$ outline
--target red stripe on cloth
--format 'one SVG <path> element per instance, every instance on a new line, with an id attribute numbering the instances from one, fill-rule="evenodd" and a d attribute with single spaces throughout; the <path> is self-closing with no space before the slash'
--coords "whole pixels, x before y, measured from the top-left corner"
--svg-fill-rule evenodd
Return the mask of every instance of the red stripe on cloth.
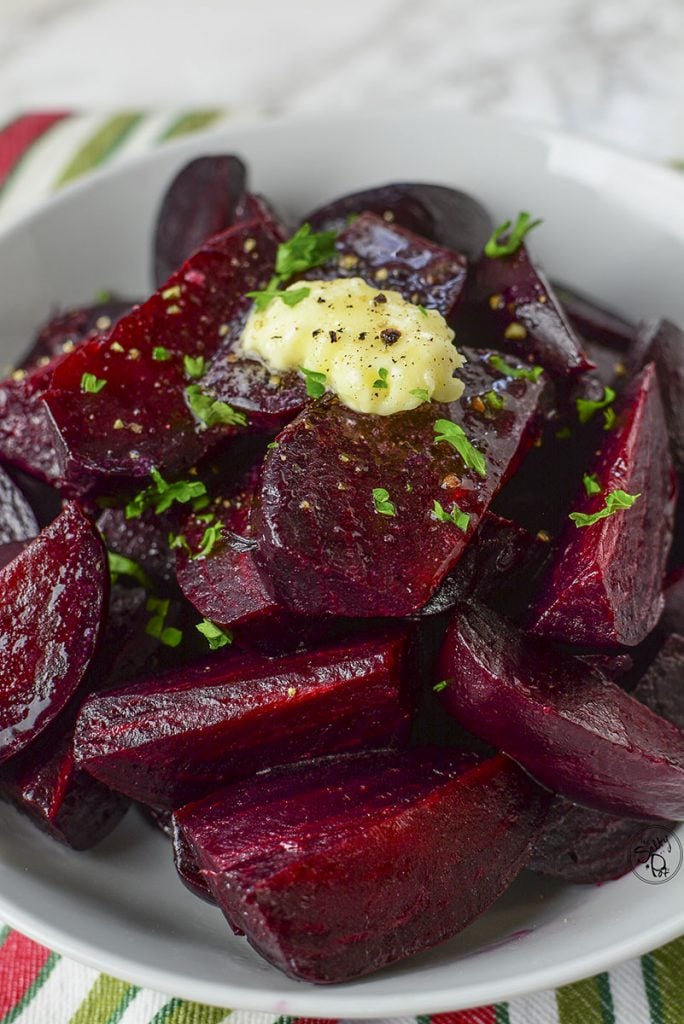
<path id="1" fill-rule="evenodd" d="M 56 111 L 49 113 L 38 113 L 21 116 L 9 124 L 0 134 L 0 188 L 5 183 L 14 167 L 31 146 L 54 125 L 68 116 L 67 112 Z"/>
<path id="2" fill-rule="evenodd" d="M 0 1020 L 19 1002 L 45 965 L 51 954 L 49 950 L 18 933 L 12 931 L 0 949 Z"/>
<path id="3" fill-rule="evenodd" d="M 432 1024 L 496 1024 L 496 1008 L 493 1006 L 482 1007 L 458 1012 L 433 1015 L 431 1019 Z"/>

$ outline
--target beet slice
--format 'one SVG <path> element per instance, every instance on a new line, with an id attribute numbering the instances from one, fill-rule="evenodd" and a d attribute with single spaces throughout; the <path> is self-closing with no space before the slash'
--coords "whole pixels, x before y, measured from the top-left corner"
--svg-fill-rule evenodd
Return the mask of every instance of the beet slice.
<path id="1" fill-rule="evenodd" d="M 607 813 L 636 818 L 684 819 L 684 732 L 658 716 L 622 690 L 597 669 L 538 640 L 526 636 L 483 608 L 459 608 L 446 634 L 437 676 L 449 682 L 441 694 L 445 709 L 463 725 L 516 759 L 540 782 L 573 801 Z"/>
<path id="2" fill-rule="evenodd" d="M 64 478 L 73 490 L 113 489 L 118 481 L 146 477 L 154 466 L 166 473 L 181 471 L 198 460 L 212 445 L 235 436 L 241 428 L 226 422 L 208 428 L 196 419 L 186 401 L 185 388 L 193 383 L 184 373 L 183 356 L 210 358 L 220 344 L 222 330 L 250 304 L 244 293 L 264 286 L 272 271 L 278 241 L 274 228 L 263 222 L 251 222 L 227 231 L 209 240 L 148 300 L 119 321 L 108 337 L 84 344 L 55 367 L 51 388 L 45 398 L 55 423 Z M 82 393 L 82 380 L 85 373 L 107 383 L 96 393 Z M 157 359 L 161 347 L 171 358 Z"/>
<path id="3" fill-rule="evenodd" d="M 244 931 L 251 945 L 272 964 L 296 979 L 323 984 L 345 982 L 431 947 L 456 934 L 489 907 L 513 881 L 528 858 L 531 839 L 546 815 L 548 797 L 503 755 L 480 763 L 472 755 L 436 750 L 399 753 L 379 752 L 310 762 L 267 773 L 175 812 L 176 826 L 197 854 L 203 874 L 231 926 Z M 477 885 L 462 884 L 473 864 L 477 864 Z"/>
<path id="4" fill-rule="evenodd" d="M 585 341 L 600 345 L 619 353 L 626 353 L 636 338 L 636 328 L 618 314 L 599 305 L 592 299 L 563 284 L 553 282 L 555 293 L 563 308 L 568 319 L 575 330 Z"/>
<path id="5" fill-rule="evenodd" d="M 481 204 L 470 195 L 445 186 L 420 183 L 394 183 L 343 196 L 312 211 L 304 219 L 315 231 L 334 230 L 341 232 L 355 216 L 370 213 L 378 215 L 387 223 L 397 225 L 447 248 L 461 252 L 469 259 L 477 258 L 494 227 L 490 216 Z"/>
<path id="6" fill-rule="evenodd" d="M 86 340 L 106 334 L 121 317 L 129 312 L 135 301 L 108 295 L 106 299 L 89 306 L 73 308 L 53 315 L 39 330 L 31 348 L 19 365 L 25 369 L 33 368 L 71 351 Z"/>
<path id="7" fill-rule="evenodd" d="M 60 477 L 60 466 L 49 415 L 42 399 L 50 385 L 54 370 L 70 356 L 65 355 L 54 359 L 43 366 L 28 370 L 18 369 L 0 383 L 0 461 L 18 468 L 45 483 L 54 484 Z"/>
<path id="8" fill-rule="evenodd" d="M 191 844 L 186 837 L 183 831 L 175 822 L 172 815 L 172 830 L 174 854 L 174 862 L 179 876 L 184 885 L 195 895 L 209 903 L 216 904 L 216 900 L 203 875 L 199 860 Z M 238 934 L 244 934 L 238 928 L 232 928 Z"/>
<path id="9" fill-rule="evenodd" d="M 630 365 L 633 373 L 650 363 L 654 361 L 663 401 L 669 434 L 671 454 L 678 474 L 684 473 L 684 332 L 667 319 L 648 321 L 640 325 L 636 340 L 630 352 Z"/>
<path id="10" fill-rule="evenodd" d="M 38 524 L 31 508 L 26 499 L 10 477 L 0 467 L 0 545 L 21 542 L 31 539 L 38 533 Z"/>
<path id="11" fill-rule="evenodd" d="M 170 549 L 168 540 L 169 532 L 176 529 L 176 521 L 166 514 L 157 515 L 151 509 L 135 519 L 127 519 L 123 509 L 110 508 L 104 511 L 98 519 L 97 524 L 109 550 L 129 558 L 136 562 L 161 590 L 165 591 L 171 589 L 177 594 L 175 583 L 175 552 Z"/>
<path id="12" fill-rule="evenodd" d="M 329 395 L 309 407 L 279 436 L 277 448 L 268 452 L 263 467 L 260 503 L 255 509 L 254 535 L 257 561 L 276 597 L 291 610 L 308 615 L 403 616 L 422 608 L 460 557 L 488 504 L 534 435 L 543 382 L 505 376 L 490 364 L 488 353 L 470 352 L 461 374 L 465 383 L 464 397 L 449 405 L 425 404 L 412 411 L 385 417 L 354 413 Z M 486 460 L 487 476 L 483 479 L 470 469 L 447 442 L 435 443 L 435 424 L 441 417 L 455 421 Z M 471 517 L 467 532 L 433 517 L 434 501 L 450 510 L 454 502 Z M 377 514 L 372 495 L 377 488 L 387 488 L 397 511 L 395 516 Z M 480 397 L 495 389 L 505 406 L 492 413 Z"/>
<path id="13" fill-rule="evenodd" d="M 621 645 L 636 646 L 655 627 L 663 607 L 662 584 L 672 533 L 676 486 L 668 450 L 667 432 L 655 369 L 650 363 L 630 386 L 619 406 L 615 429 L 608 433 L 589 471 L 596 477 L 602 493 L 587 495 L 583 490 L 576 500 L 574 510 L 591 515 L 604 507 L 607 495 L 616 490 L 642 495 L 632 507 L 579 529 L 570 521 L 560 538 L 557 552 L 532 616 L 531 628 L 534 633 L 574 644 L 602 647 Z"/>
<path id="14" fill-rule="evenodd" d="M 467 338 L 479 337 L 478 345 L 491 345 L 515 352 L 541 365 L 556 377 L 565 378 L 582 373 L 592 368 L 582 349 L 581 344 L 546 278 L 531 260 L 526 246 L 522 244 L 512 256 L 490 258 L 482 253 L 469 277 L 464 307 L 463 327 Z M 455 326 L 459 337 L 459 320 Z"/>
<path id="15" fill-rule="evenodd" d="M 407 738 L 411 703 L 403 670 L 406 642 L 405 631 L 394 632 L 270 660 L 253 654 L 218 654 L 162 676 L 157 675 L 131 687 L 88 699 L 81 712 L 75 739 L 79 762 L 96 778 L 139 801 L 163 809 L 171 809 L 268 766 L 317 755 L 399 743 Z"/>
<path id="16" fill-rule="evenodd" d="M 237 204 L 244 194 L 246 183 L 246 167 L 238 157 L 231 155 L 210 155 L 197 158 L 185 165 L 167 188 L 157 218 L 154 241 L 154 278 L 157 289 L 209 238 L 234 225 Z"/>
<path id="17" fill-rule="evenodd" d="M 79 686 L 94 653 L 106 607 L 109 577 L 103 545 L 93 526 L 76 503 L 69 502 L 52 525 L 48 527 L 12 562 L 0 571 L 0 589 L 4 597 L 0 613 L 0 762 L 22 750 L 36 738 L 64 708 Z"/>

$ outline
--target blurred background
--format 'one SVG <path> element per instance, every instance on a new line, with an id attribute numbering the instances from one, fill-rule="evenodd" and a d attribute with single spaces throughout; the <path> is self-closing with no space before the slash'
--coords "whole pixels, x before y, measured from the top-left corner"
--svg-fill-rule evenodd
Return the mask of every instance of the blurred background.
<path id="1" fill-rule="evenodd" d="M 235 116 L 314 112 L 359 108 L 378 111 L 404 105 L 448 106 L 521 119 L 585 135 L 652 158 L 674 161 L 684 159 L 684 0 L 343 0 L 337 3 L 309 0 L 0 0 L 0 116 L 5 122 L 19 112 L 50 108 L 102 111 L 148 108 L 175 110 L 227 108 Z"/>

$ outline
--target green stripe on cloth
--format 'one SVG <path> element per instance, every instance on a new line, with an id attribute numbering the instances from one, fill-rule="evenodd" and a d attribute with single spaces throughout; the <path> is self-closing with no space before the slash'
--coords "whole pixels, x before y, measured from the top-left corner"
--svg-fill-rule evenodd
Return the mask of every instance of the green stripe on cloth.
<path id="1" fill-rule="evenodd" d="M 136 987 L 103 974 L 97 980 L 78 1010 L 72 1017 L 69 1024 L 116 1024 L 133 997 L 140 990 Z"/>
<path id="2" fill-rule="evenodd" d="M 653 963 L 657 989 L 659 993 L 661 1018 L 664 1024 L 681 1024 L 684 1019 L 684 939 L 679 939 L 655 951 L 651 956 Z"/>
<path id="3" fill-rule="evenodd" d="M 641 961 L 645 989 L 651 1017 L 651 1024 L 664 1024 L 663 1010 L 659 983 L 656 975 L 655 962 L 653 956 L 649 954 L 643 957 Z"/>
<path id="4" fill-rule="evenodd" d="M 8 1013 L 0 1019 L 0 1024 L 11 1024 L 15 1021 L 31 1002 L 45 982 L 60 959 L 59 954 L 51 953 L 45 963 L 43 967 L 32 983 L 28 988 L 22 997 Z"/>
<path id="5" fill-rule="evenodd" d="M 613 1004 L 607 975 L 599 975 L 559 989 L 555 992 L 560 1024 L 614 1024 Z"/>
<path id="6" fill-rule="evenodd" d="M 10 933 L 11 929 L 5 925 L 0 930 L 0 946 L 2 946 L 6 940 Z"/>
<path id="7" fill-rule="evenodd" d="M 97 130 L 77 151 L 55 181 L 55 188 L 63 186 L 85 173 L 94 169 L 112 157 L 143 119 L 143 115 L 138 112 L 123 112 L 112 117 L 103 124 Z"/>
<path id="8" fill-rule="evenodd" d="M 215 123 L 224 114 L 220 109 L 195 111 L 183 114 L 173 121 L 160 136 L 160 141 L 165 141 L 204 129 Z"/>
<path id="9" fill-rule="evenodd" d="M 179 999 L 172 999 L 155 1015 L 150 1024 L 218 1024 L 231 1014 L 231 1010 L 207 1006 Z"/>
<path id="10" fill-rule="evenodd" d="M 495 1018 L 496 1024 L 510 1024 L 510 1018 L 508 1004 L 497 1004 L 495 1007 Z"/>

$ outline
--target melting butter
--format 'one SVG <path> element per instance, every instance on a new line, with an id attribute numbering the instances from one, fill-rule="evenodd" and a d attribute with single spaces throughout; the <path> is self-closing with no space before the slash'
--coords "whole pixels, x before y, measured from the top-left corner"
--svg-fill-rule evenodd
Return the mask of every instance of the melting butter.
<path id="1" fill-rule="evenodd" d="M 463 366 L 464 358 L 453 345 L 454 334 L 442 316 L 434 310 L 426 310 L 405 300 L 398 292 L 371 287 L 359 277 L 327 281 L 310 281 L 293 283 L 286 291 L 309 288 L 309 295 L 291 306 L 279 298 L 272 299 L 264 310 L 252 310 L 243 332 L 240 345 L 243 355 L 259 360 L 274 373 L 306 370 L 325 375 L 325 389 L 335 393 L 343 404 L 358 412 L 388 415 L 415 408 L 428 398 L 443 402 L 455 401 L 463 393 L 463 382 L 454 375 Z"/>

